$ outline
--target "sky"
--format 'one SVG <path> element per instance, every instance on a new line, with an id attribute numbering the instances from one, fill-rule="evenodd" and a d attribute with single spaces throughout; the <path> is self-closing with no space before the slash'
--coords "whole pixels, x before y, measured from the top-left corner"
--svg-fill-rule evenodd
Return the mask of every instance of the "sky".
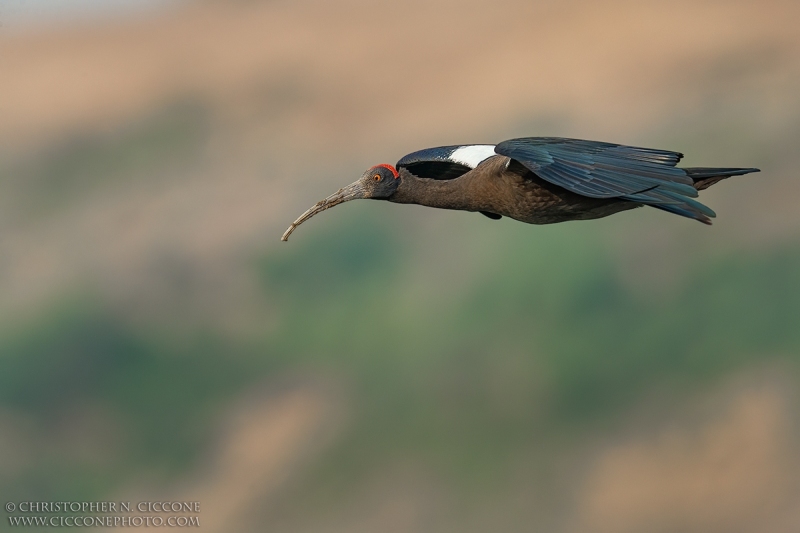
<path id="1" fill-rule="evenodd" d="M 0 5 L 0 24 L 7 30 L 44 22 L 49 23 L 60 21 L 72 21 L 122 16 L 162 8 L 175 4 L 179 0 L 1 0 Z"/>

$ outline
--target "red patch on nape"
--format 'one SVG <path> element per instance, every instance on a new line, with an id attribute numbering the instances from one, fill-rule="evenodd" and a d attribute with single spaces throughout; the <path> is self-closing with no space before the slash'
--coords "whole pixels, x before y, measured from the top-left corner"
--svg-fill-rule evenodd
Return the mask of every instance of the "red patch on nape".
<path id="1" fill-rule="evenodd" d="M 399 178 L 399 173 L 394 166 L 387 164 L 379 164 L 372 168 L 384 167 L 390 171 L 391 171 L 395 179 Z"/>

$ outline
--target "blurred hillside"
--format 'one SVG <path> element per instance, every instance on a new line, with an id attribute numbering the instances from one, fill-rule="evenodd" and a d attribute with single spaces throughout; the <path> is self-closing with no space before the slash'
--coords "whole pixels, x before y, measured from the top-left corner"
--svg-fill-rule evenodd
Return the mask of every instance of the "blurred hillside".
<path id="1" fill-rule="evenodd" d="M 798 398 L 800 337 L 800 213 L 797 206 L 800 129 L 800 4 L 792 1 L 654 1 L 340 2 L 251 1 L 167 3 L 163 8 L 106 17 L 0 26 L 0 494 L 4 500 L 199 499 L 203 530 L 214 531 L 652 531 L 795 531 L 800 525 Z M 354 202 L 313 219 L 284 244 L 278 240 L 286 225 L 314 202 L 356 179 L 365 168 L 423 147 L 464 142 L 492 142 L 523 135 L 571 136 L 684 151 L 686 166 L 758 166 L 763 173 L 727 181 L 703 193 L 702 200 L 719 214 L 712 228 L 647 208 L 592 222 L 536 227 L 474 215 L 371 202 Z"/>

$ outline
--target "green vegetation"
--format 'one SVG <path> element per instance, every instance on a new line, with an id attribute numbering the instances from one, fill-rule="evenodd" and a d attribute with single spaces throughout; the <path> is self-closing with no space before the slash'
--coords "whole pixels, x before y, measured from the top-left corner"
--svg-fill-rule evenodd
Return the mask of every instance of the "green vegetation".
<path id="1" fill-rule="evenodd" d="M 623 284 L 600 234 L 609 228 L 572 225 L 535 229 L 509 223 L 498 241 L 488 240 L 483 253 L 492 259 L 479 264 L 461 289 L 444 294 L 415 267 L 415 254 L 390 217 L 376 216 L 377 210 L 350 210 L 328 219 L 339 224 L 311 231 L 256 263 L 267 301 L 277 312 L 276 325 L 260 339 L 229 338 L 199 330 L 187 340 L 153 338 L 100 307 L 65 305 L 21 333 L 5 333 L 0 344 L 0 402 L 5 408 L 22 412 L 46 429 L 71 405 L 98 399 L 120 422 L 126 444 L 111 465 L 88 467 L 79 463 L 19 473 L 1 490 L 47 498 L 83 490 L 87 495 L 103 493 L 138 468 L 169 474 L 192 465 L 217 419 L 215 406 L 261 380 L 300 368 L 333 369 L 352 384 L 358 410 L 348 430 L 311 473 L 316 488 L 350 483 L 387 458 L 416 457 L 459 479 L 502 471 L 506 462 L 522 449 L 592 427 L 631 407 L 649 389 L 663 383 L 685 388 L 758 361 L 800 353 L 800 334 L 794 320 L 800 313 L 800 248 L 790 247 L 766 253 L 713 258 L 697 257 L 684 266 L 687 279 L 660 297 L 644 298 Z"/>
<path id="2" fill-rule="evenodd" d="M 90 134 L 76 134 L 52 146 L 43 153 L 4 163 L 0 160 L 0 184 L 12 191 L 16 206 L 28 218 L 42 216 L 83 197 L 87 192 L 132 179 L 155 179 L 174 169 L 190 165 L 192 159 L 198 157 L 208 133 L 207 109 L 190 102 L 179 102 L 116 131 Z"/>

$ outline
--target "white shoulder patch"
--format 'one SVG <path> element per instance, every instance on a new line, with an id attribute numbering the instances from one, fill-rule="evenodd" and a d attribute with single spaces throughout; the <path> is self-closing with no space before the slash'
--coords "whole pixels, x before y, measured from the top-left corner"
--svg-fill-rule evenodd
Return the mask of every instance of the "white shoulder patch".
<path id="1" fill-rule="evenodd" d="M 450 154 L 449 159 L 454 162 L 462 164 L 474 169 L 479 164 L 486 159 L 497 154 L 495 152 L 495 145 L 468 145 L 457 148 Z"/>

